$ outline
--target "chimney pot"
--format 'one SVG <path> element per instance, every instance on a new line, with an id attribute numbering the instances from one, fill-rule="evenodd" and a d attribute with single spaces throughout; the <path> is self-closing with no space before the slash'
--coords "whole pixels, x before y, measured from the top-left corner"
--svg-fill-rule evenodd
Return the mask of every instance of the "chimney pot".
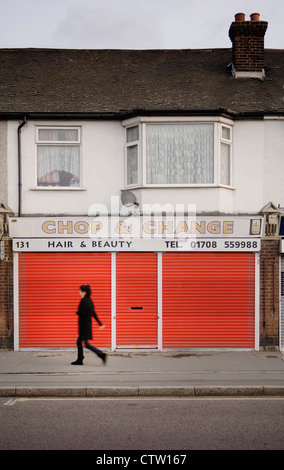
<path id="1" fill-rule="evenodd" d="M 250 16 L 251 21 L 259 21 L 260 15 L 259 13 L 252 13 Z"/>
<path id="2" fill-rule="evenodd" d="M 243 13 L 237 13 L 235 16 L 235 20 L 236 22 L 241 21 L 245 21 L 245 14 Z"/>

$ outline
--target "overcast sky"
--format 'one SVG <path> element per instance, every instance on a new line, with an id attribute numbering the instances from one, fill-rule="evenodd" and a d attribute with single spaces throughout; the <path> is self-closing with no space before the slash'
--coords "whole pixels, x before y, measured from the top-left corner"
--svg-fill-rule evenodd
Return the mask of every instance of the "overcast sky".
<path id="1" fill-rule="evenodd" d="M 248 20 L 251 13 L 258 12 L 261 20 L 268 21 L 268 29 L 265 38 L 265 48 L 284 49 L 284 0 L 0 0 L 0 48 L 30 47 L 93 49 L 99 48 L 126 49 L 151 49 L 207 48 L 232 47 L 228 35 L 228 31 L 236 13 L 243 12 Z"/>

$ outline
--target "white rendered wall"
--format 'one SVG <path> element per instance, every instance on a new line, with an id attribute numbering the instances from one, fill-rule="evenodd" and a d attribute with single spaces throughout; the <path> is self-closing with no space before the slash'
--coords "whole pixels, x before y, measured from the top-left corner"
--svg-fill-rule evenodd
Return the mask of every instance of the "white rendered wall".
<path id="1" fill-rule="evenodd" d="M 274 119 L 268 119 L 264 121 L 264 200 L 268 202 L 272 201 L 278 206 L 284 207 L 284 118 L 280 120 Z"/>
<path id="2" fill-rule="evenodd" d="M 265 205 L 263 193 L 263 167 L 264 149 L 263 145 L 264 125 L 262 120 L 257 121 L 238 121 L 234 123 L 233 140 L 233 168 L 234 180 L 233 184 L 235 188 L 235 205 L 234 212 L 256 213 Z"/>
<path id="3" fill-rule="evenodd" d="M 22 215 L 87 215 L 91 204 L 104 204 L 110 211 L 112 195 L 120 198 L 121 190 L 125 189 L 124 183 L 125 129 L 119 121 L 47 121 L 29 121 L 22 129 L 22 173 L 23 178 L 22 201 Z M 232 189 L 220 188 L 188 188 L 184 187 L 174 188 L 155 188 L 133 189 L 141 208 L 145 204 L 196 204 L 197 213 L 243 213 L 254 214 L 259 212 L 262 207 L 271 201 L 284 207 L 283 177 L 284 173 L 284 120 L 242 120 L 234 122 L 233 131 L 233 180 Z M 65 190 L 35 189 L 36 177 L 36 158 L 35 129 L 37 125 L 62 126 L 81 126 L 82 190 Z M 8 125 L 8 204 L 17 214 L 18 206 L 17 131 L 19 121 L 10 121 Z"/>
<path id="4" fill-rule="evenodd" d="M 23 183 L 22 196 L 22 214 L 68 214 L 73 215 L 88 214 L 89 207 L 95 203 L 110 205 L 110 194 L 119 194 L 124 184 L 124 139 L 125 131 L 120 122 L 95 122 L 91 121 L 79 122 L 59 122 L 39 122 L 29 121 L 22 129 L 22 179 Z M 36 156 L 35 133 L 36 125 L 61 126 L 82 126 L 81 135 L 82 183 L 82 190 L 42 189 L 35 189 L 36 183 Z M 18 209 L 17 162 L 17 130 L 18 122 L 9 122 L 9 202 L 16 213 Z"/>

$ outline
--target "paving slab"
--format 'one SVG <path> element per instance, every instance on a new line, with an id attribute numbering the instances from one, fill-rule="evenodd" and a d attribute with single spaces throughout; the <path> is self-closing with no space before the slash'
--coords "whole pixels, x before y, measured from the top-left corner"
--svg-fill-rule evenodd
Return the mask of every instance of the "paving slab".
<path id="1" fill-rule="evenodd" d="M 0 396 L 7 396 L 142 396 L 215 396 L 284 395 L 284 365 L 283 354 L 279 351 L 217 351 L 173 350 L 167 351 L 145 350 L 120 350 L 108 353 L 108 360 L 106 365 L 92 353 L 86 350 L 84 365 L 72 367 L 71 363 L 77 355 L 75 350 L 19 351 L 0 351 Z"/>

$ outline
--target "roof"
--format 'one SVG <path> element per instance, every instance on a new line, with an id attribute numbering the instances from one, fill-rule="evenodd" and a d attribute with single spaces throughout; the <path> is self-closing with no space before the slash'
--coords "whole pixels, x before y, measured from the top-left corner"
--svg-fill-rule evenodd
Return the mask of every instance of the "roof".
<path id="1" fill-rule="evenodd" d="M 265 80 L 253 79 L 236 79 L 232 77 L 230 64 L 232 59 L 232 49 L 174 50 L 74 50 L 52 49 L 0 49 L 0 114 L 11 113 L 28 113 L 50 114 L 55 113 L 94 114 L 108 116 L 127 116 L 137 112 L 144 113 L 214 113 L 225 110 L 238 115 L 258 113 L 284 113 L 284 50 L 265 50 Z"/>

